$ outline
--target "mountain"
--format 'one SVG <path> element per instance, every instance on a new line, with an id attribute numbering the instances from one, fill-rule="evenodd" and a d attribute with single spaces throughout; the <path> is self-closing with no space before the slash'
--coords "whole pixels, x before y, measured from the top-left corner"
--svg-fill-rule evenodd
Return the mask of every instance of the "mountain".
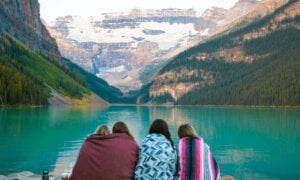
<path id="1" fill-rule="evenodd" d="M 18 1 L 4 0 L 0 0 L 0 32 L 6 32 L 13 36 L 33 50 L 37 52 L 42 54 L 47 57 L 50 57 L 58 62 L 60 55 L 55 39 L 52 38 L 47 30 L 40 20 L 39 3 L 35 0 L 26 0 Z"/>
<path id="2" fill-rule="evenodd" d="M 1 76 L 0 87 L 0 99 L 2 105 L 34 105 L 55 104 L 86 104 L 88 100 L 87 96 L 91 95 L 91 92 L 63 71 L 64 70 L 59 68 L 54 63 L 33 51 L 23 44 L 8 34 L 6 33 L 0 33 L 0 40 L 1 44 L 0 49 L 0 72 Z"/>
<path id="3" fill-rule="evenodd" d="M 285 3 L 271 13 L 250 23 L 238 23 L 234 28 L 223 33 L 215 36 L 204 42 L 187 50 L 173 58 L 173 60 L 163 67 L 153 81 L 142 89 L 137 103 L 160 103 L 183 104 L 203 104 L 207 105 L 211 104 L 215 105 L 219 104 L 242 105 L 300 105 L 300 1 L 291 0 Z"/>
<path id="4" fill-rule="evenodd" d="M 257 2 L 252 0 L 244 1 L 238 3 L 232 8 L 241 10 L 235 11 L 218 8 L 212 8 L 206 11 L 202 14 L 192 9 L 162 9 L 158 10 L 148 9 L 134 9 L 128 12 L 105 13 L 92 17 L 67 16 L 58 18 L 52 22 L 47 22 L 47 27 L 53 37 L 57 40 L 60 51 L 63 56 L 71 60 L 88 71 L 108 81 L 110 85 L 115 85 L 123 91 L 127 91 L 137 89 L 146 83 L 151 81 L 153 76 L 167 63 L 169 59 L 186 49 L 211 36 L 215 31 L 219 30 L 225 25 L 244 15 L 254 7 Z M 223 19 L 226 15 L 226 20 Z"/>
<path id="5" fill-rule="evenodd" d="M 62 58 L 62 62 L 66 65 L 71 73 L 76 75 L 78 80 L 79 78 L 83 83 L 83 84 L 97 95 L 106 101 L 110 103 L 129 104 L 128 103 L 134 104 L 135 102 L 135 97 L 133 96 L 128 96 L 124 97 L 122 92 L 118 89 L 114 87 L 109 85 L 107 82 L 102 79 L 95 76 L 95 75 L 88 72 L 69 60 L 65 58 Z"/>
<path id="6" fill-rule="evenodd" d="M 271 13 L 272 13 L 278 8 L 284 4 L 288 2 L 288 0 L 263 0 L 259 1 L 245 14 L 241 16 L 237 16 L 237 12 L 239 12 L 241 7 L 247 8 L 249 1 L 245 0 L 246 1 L 240 1 L 236 4 L 240 4 L 237 7 L 237 5 L 232 8 L 231 9 L 231 10 L 224 19 L 231 19 L 231 17 L 237 17 L 235 20 L 228 23 L 222 28 L 218 31 L 217 30 L 217 34 L 226 31 L 228 31 L 243 27 L 250 23 L 259 19 Z"/>
<path id="7" fill-rule="evenodd" d="M 107 84 L 104 80 L 98 78 L 88 73 L 64 59 L 61 58 L 56 42 L 50 35 L 40 19 L 39 12 L 39 5 L 37 0 L 30 0 L 14 1 L 2 0 L 0 3 L 0 93 L 0 105 L 60 105 L 64 104 L 77 105 L 77 104 L 84 105 L 89 104 L 106 105 L 110 102 L 124 103 L 129 98 L 123 98 L 121 91 Z"/>
<path id="8" fill-rule="evenodd" d="M 229 24 L 240 18 L 244 18 L 244 16 L 248 14 L 254 9 L 256 9 L 257 4 L 261 3 L 260 2 L 255 0 L 239 0 L 234 6 L 227 10 L 222 8 L 214 7 L 208 8 L 210 9 L 205 10 L 201 16 L 202 17 L 207 20 L 209 20 L 215 22 L 217 28 L 219 29 L 219 28 L 223 29 L 222 27 L 225 25 Z"/>

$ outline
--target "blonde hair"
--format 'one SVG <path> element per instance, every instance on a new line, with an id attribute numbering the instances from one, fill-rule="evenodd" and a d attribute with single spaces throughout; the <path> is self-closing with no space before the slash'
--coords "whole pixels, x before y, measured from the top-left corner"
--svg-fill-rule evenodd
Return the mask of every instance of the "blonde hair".
<path id="1" fill-rule="evenodd" d="M 106 135 L 110 134 L 110 130 L 109 129 L 106 125 L 101 125 L 103 126 L 98 126 L 95 132 L 97 134 L 102 135 Z"/>
<path id="2" fill-rule="evenodd" d="M 178 136 L 180 139 L 184 137 L 197 137 L 197 133 L 195 131 L 192 126 L 187 123 L 186 124 L 182 124 L 178 129 Z"/>

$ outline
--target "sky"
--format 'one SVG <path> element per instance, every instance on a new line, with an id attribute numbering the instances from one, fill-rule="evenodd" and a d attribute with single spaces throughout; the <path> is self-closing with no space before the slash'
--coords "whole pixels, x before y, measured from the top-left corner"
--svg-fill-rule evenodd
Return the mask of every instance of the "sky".
<path id="1" fill-rule="evenodd" d="M 56 17 L 69 15 L 86 16 L 92 16 L 99 15 L 105 12 L 113 12 L 128 11 L 134 8 L 149 9 L 177 8 L 186 9 L 193 8 L 199 11 L 203 11 L 211 6 L 215 6 L 219 7 L 228 8 L 232 7 L 238 0 L 38 0 L 40 4 L 41 16 L 44 20 L 49 21 L 54 20 Z"/>

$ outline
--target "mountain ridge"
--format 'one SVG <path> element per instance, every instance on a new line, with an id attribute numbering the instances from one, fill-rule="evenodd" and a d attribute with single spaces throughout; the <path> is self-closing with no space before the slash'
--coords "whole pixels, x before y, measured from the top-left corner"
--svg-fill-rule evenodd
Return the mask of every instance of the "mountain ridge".
<path id="1" fill-rule="evenodd" d="M 32 49 L 42 54 L 47 57 L 50 57 L 58 62 L 59 62 L 60 54 L 54 38 L 52 38 L 40 19 L 39 4 L 37 0 L 24 0 L 20 1 L 0 0 L 0 32 L 7 32 Z"/>
<path id="2" fill-rule="evenodd" d="M 109 104 L 110 97 L 117 102 L 123 101 L 122 93 L 117 89 L 108 85 L 105 81 L 87 74 L 82 69 L 74 68 L 75 70 L 71 69 L 66 61 L 61 58 L 55 39 L 51 37 L 47 30 L 40 20 L 39 8 L 39 4 L 37 0 L 28 0 L 16 1 L 2 0 L 0 3 L 0 106 L 13 105 L 92 105 L 97 105 L 104 106 Z M 105 100 L 101 99 L 102 96 Z M 90 84 L 94 84 L 92 87 Z"/>
<path id="3" fill-rule="evenodd" d="M 299 49 L 299 25 L 300 3 L 296 1 L 290 1 L 273 12 L 261 19 L 242 27 L 237 28 L 227 33 L 215 37 L 178 55 L 163 68 L 151 83 L 142 90 L 139 99 L 140 102 L 157 103 L 196 104 L 220 104 L 259 105 L 295 105 L 300 103 L 299 86 L 299 61 L 297 53 Z M 285 74 L 285 78 L 290 81 L 290 84 L 282 79 L 281 73 Z"/>
<path id="4" fill-rule="evenodd" d="M 175 55 L 192 46 L 198 43 L 212 34 L 222 23 L 225 24 L 248 11 L 246 8 L 238 11 L 224 10 L 224 12 L 232 15 L 225 20 L 222 14 L 217 17 L 202 17 L 199 12 L 192 9 L 174 9 L 173 8 L 156 10 L 150 9 L 134 9 L 128 12 L 108 13 L 93 17 L 81 17 L 71 16 L 59 17 L 53 23 L 48 23 L 47 27 L 51 33 L 57 40 L 59 48 L 64 56 L 80 66 L 106 80 L 112 85 L 119 87 L 125 92 L 139 88 L 143 84 L 148 82 L 151 78 L 144 78 L 145 74 L 150 75 L 157 73 L 157 69 Z M 247 1 L 239 2 L 232 8 L 237 9 L 240 5 L 247 6 L 250 10 L 257 2 Z M 214 9 L 211 13 L 217 13 Z M 152 69 L 150 72 L 147 68 Z"/>
<path id="5" fill-rule="evenodd" d="M 55 66 L 52 61 L 46 59 L 29 48 L 7 33 L 0 33 L 0 40 L 1 44 L 0 51 L 0 65 L 5 71 L 1 71 L 2 77 L 0 82 L 1 90 L 0 96 L 1 96 L 2 105 L 45 105 L 49 103 L 51 104 L 51 97 L 53 93 L 60 94 L 66 103 L 62 104 L 84 104 L 85 96 L 90 94 L 89 90 L 85 88 L 71 77 L 67 75 L 60 69 Z M 5 72 L 10 72 L 10 76 L 5 76 Z M 47 68 L 47 72 L 43 70 Z"/>

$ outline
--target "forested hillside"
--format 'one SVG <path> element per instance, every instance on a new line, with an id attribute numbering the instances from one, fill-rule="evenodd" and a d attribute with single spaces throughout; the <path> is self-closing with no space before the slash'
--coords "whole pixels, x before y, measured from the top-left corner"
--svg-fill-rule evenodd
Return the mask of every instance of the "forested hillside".
<path id="1" fill-rule="evenodd" d="M 143 103 L 147 102 L 154 103 L 197 104 L 212 104 L 216 105 L 220 104 L 241 105 L 300 105 L 300 2 L 293 0 L 279 8 L 274 12 L 248 25 L 241 28 L 237 28 L 222 35 L 219 35 L 180 54 L 164 67 L 150 84 L 142 90 L 139 99 L 139 103 Z"/>
<path id="2" fill-rule="evenodd" d="M 51 95 L 51 89 L 52 89 L 65 96 L 70 98 L 81 99 L 85 93 L 89 95 L 90 91 L 77 82 L 72 76 L 66 74 L 67 69 L 60 68 L 54 64 L 55 62 L 47 59 L 34 52 L 30 49 L 6 33 L 0 33 L 0 72 L 1 76 L 0 87 L 0 101 L 2 105 L 15 105 L 19 104 L 26 105 L 38 105 L 47 104 L 47 100 Z"/>
<path id="3" fill-rule="evenodd" d="M 48 99 L 52 96 L 51 91 L 53 90 L 70 99 L 76 99 L 80 100 L 84 99 L 84 94 L 89 95 L 91 91 L 108 102 L 113 103 L 134 103 L 134 99 L 125 97 L 122 96 L 122 92 L 118 89 L 109 85 L 107 82 L 87 72 L 63 57 L 59 64 L 52 60 L 37 54 L 17 40 L 5 33 L 1 33 L 0 38 L 0 105 L 43 105 L 48 104 Z"/>
<path id="4" fill-rule="evenodd" d="M 76 75 L 77 79 L 80 79 L 87 88 L 88 88 L 100 97 L 110 103 L 134 103 L 136 98 L 132 97 L 124 97 L 122 92 L 118 89 L 114 87 L 109 85 L 107 82 L 100 78 L 99 78 L 92 74 L 86 71 L 66 58 L 62 58 L 62 62 L 68 67 L 69 71 Z"/>
<path id="5" fill-rule="evenodd" d="M 52 38 L 40 19 L 40 10 L 38 0 L 29 0 L 15 1 L 5 0 L 0 2 L 0 106 L 7 105 L 42 105 L 51 104 L 55 105 L 68 104 L 92 104 L 105 105 L 107 102 L 120 103 L 128 102 L 129 98 L 123 98 L 120 90 L 108 85 L 105 81 L 96 77 L 69 63 L 61 57 L 55 39 Z"/>

